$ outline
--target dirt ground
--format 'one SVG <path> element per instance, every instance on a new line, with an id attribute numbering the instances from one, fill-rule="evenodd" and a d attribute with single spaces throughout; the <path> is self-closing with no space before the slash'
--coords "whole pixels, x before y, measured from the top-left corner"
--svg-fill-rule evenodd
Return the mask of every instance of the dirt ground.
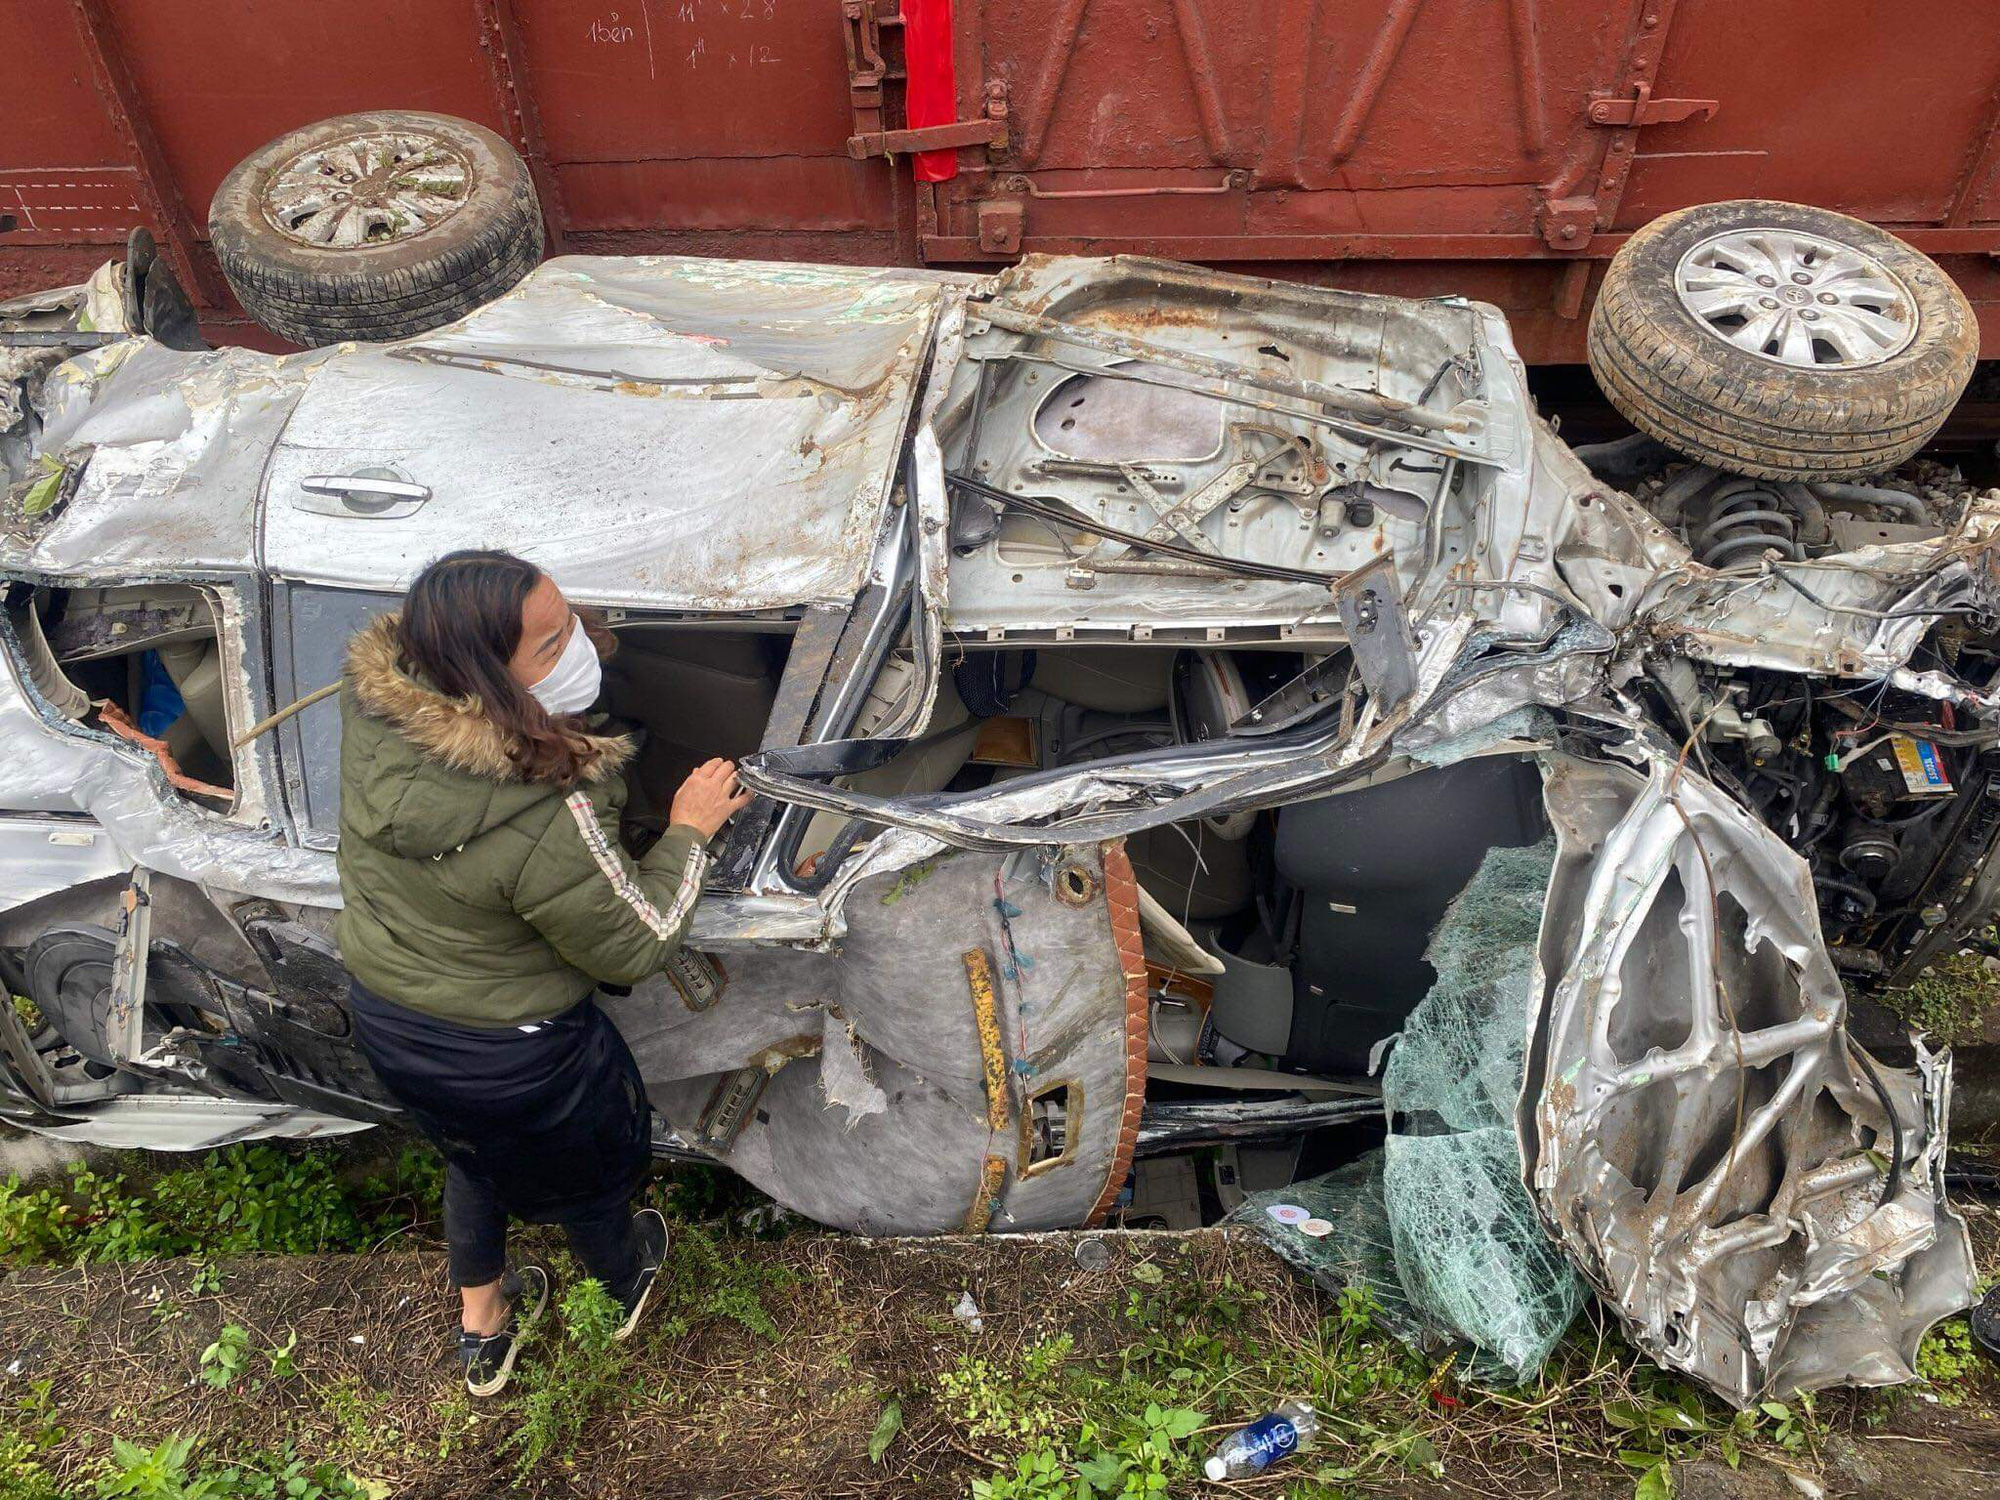
<path id="1" fill-rule="evenodd" d="M 0 1401 L 45 1378 L 70 1437 L 48 1462 L 77 1481 L 114 1434 L 155 1440 L 178 1429 L 244 1449 L 283 1447 L 336 1460 L 393 1496 L 678 1497 L 941 1497 L 958 1495 L 1012 1451 L 1005 1441 L 968 1442 L 961 1414 L 933 1395 L 940 1375 L 973 1351 L 996 1358 L 1058 1330 L 1075 1340 L 1068 1359 L 1117 1361 L 1132 1336 L 1127 1313 L 1134 1295 L 1167 1286 L 1225 1287 L 1242 1316 L 1230 1347 L 1246 1351 L 1310 1337 L 1335 1305 L 1246 1236 L 1210 1232 L 1110 1235 L 1111 1265 L 1091 1272 L 1077 1266 L 1074 1235 L 892 1242 L 810 1234 L 769 1242 L 727 1241 L 731 1279 L 760 1287 L 762 1329 L 726 1315 L 677 1320 L 663 1307 L 568 1451 L 521 1478 L 506 1439 L 519 1423 L 514 1408 L 465 1401 L 449 1356 L 453 1322 L 442 1254 L 432 1251 L 225 1261 L 218 1278 L 192 1261 L 13 1271 L 0 1284 Z M 1823 1396 L 1824 1433 L 1806 1454 L 1746 1456 L 1738 1473 L 1709 1458 L 1678 1466 L 1678 1493 L 1701 1500 L 1807 1496 L 1966 1500 L 2000 1494 L 2000 1378 L 1978 1360 L 1945 1406 L 1911 1393 Z M 1476 1394 L 1437 1396 L 1438 1420 L 1428 1428 L 1443 1473 L 1333 1489 L 1285 1474 L 1204 1493 L 1443 1496 L 1631 1496 L 1634 1477 L 1611 1461 L 1582 1462 L 1488 1417 Z M 296 1375 L 273 1379 L 260 1359 L 234 1389 L 216 1390 L 199 1380 L 201 1352 L 229 1322 L 248 1328 L 256 1351 L 297 1333 Z M 866 1452 L 886 1398 L 902 1397 L 904 1431 L 877 1465 Z M 1977 1216 L 1983 1267 L 1994 1268 L 2000 1211 Z M 985 1325 L 973 1333 L 950 1311 L 970 1291 Z"/>

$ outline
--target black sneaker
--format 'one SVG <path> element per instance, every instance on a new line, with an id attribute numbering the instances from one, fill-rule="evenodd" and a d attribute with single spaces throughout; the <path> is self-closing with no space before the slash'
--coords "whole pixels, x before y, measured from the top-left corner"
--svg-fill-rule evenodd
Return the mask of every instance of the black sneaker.
<path id="1" fill-rule="evenodd" d="M 508 1383 L 519 1348 L 519 1339 L 541 1315 L 548 1301 L 549 1281 L 546 1272 L 539 1266 L 527 1265 L 510 1274 L 503 1290 L 512 1303 L 508 1322 L 500 1332 L 487 1336 L 462 1331 L 459 1343 L 459 1357 L 465 1373 L 466 1388 L 472 1396 L 487 1397 L 499 1393 Z"/>
<path id="2" fill-rule="evenodd" d="M 624 1299 L 625 1319 L 613 1336 L 614 1341 L 624 1341 L 635 1330 L 649 1302 L 669 1241 L 668 1228 L 663 1216 L 655 1209 L 643 1209 L 635 1214 L 632 1223 L 641 1248 L 641 1269 L 632 1288 Z"/>
<path id="3" fill-rule="evenodd" d="M 1981 1301 L 1969 1313 L 1969 1326 L 1973 1339 L 1991 1359 L 2000 1362 L 2000 1285 L 1987 1292 Z"/>

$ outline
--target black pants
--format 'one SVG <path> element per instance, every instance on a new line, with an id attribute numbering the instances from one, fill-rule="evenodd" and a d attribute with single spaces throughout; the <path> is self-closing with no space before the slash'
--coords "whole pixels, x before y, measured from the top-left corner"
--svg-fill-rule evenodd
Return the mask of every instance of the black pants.
<path id="1" fill-rule="evenodd" d="M 650 1161 L 650 1116 L 636 1062 L 610 1020 L 588 999 L 559 1017 L 527 1027 L 473 1028 L 431 1018 L 384 999 L 350 981 L 355 1039 L 385 1088 L 446 1159 L 445 1224 L 452 1281 L 460 1287 L 489 1284 L 504 1274 L 507 1218 L 560 1225 L 586 1271 L 622 1300 L 640 1271 L 640 1249 L 632 1228 L 630 1201 Z"/>

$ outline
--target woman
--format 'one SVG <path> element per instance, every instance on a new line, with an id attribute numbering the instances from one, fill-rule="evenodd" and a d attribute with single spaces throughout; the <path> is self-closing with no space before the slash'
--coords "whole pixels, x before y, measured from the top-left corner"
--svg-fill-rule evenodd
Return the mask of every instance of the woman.
<path id="1" fill-rule="evenodd" d="M 342 691 L 339 944 L 350 975 L 355 1038 L 385 1087 L 446 1158 L 444 1214 L 452 1280 L 462 1291 L 461 1361 L 473 1395 L 496 1394 L 510 1377 L 518 1335 L 544 1308 L 549 1279 L 539 1266 L 506 1275 L 506 1219 L 561 1223 L 580 1262 L 624 1307 L 623 1339 L 643 1312 L 667 1243 L 664 1219 L 629 1205 L 650 1158 L 650 1117 L 635 1059 L 591 996 L 599 984 L 630 986 L 660 970 L 679 946 L 701 888 L 708 842 L 746 801 L 731 764 L 714 759 L 694 772 L 674 796 L 667 834 L 637 863 L 617 843 L 628 738 L 591 733 L 582 715 L 596 699 L 611 635 L 580 620 L 552 580 L 510 553 L 471 550 L 443 556 L 418 576 L 400 614 L 380 617 L 352 639 Z"/>

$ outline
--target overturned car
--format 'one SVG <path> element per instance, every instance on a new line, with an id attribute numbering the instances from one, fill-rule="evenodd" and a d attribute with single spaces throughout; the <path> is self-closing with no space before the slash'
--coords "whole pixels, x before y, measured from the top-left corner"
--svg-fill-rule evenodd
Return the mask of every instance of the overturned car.
<path id="1" fill-rule="evenodd" d="M 337 712 L 328 701 L 264 722 L 336 677 L 345 644 L 431 556 L 475 543 L 520 551 L 621 636 L 600 708 L 637 737 L 625 839 L 644 848 L 692 763 L 734 755 L 760 798 L 716 844 L 691 941 L 668 976 L 605 1002 L 643 1066 L 663 1154 L 718 1161 L 815 1220 L 876 1234 L 1199 1221 L 1260 1188 L 1326 1171 L 1380 1120 L 1380 1060 L 1433 982 L 1429 934 L 1493 849 L 1550 850 L 1509 1121 L 1539 1221 L 1652 1355 L 1731 1396 L 1905 1378 L 1924 1329 L 1971 1299 L 1967 1235 L 1942 1194 L 1949 1060 L 1883 1067 L 1847 1038 L 1843 982 L 1893 984 L 1985 921 L 2000 881 L 2000 596 L 1993 575 L 2000 498 L 1937 516 L 1907 494 L 1824 481 L 1907 456 L 1936 423 L 1914 419 L 1817 466 L 1804 447 L 1757 478 L 1700 464 L 1668 469 L 1648 508 L 1594 473 L 1535 415 L 1502 318 L 1488 306 L 1323 291 L 1149 261 L 1032 260 L 993 277 L 654 258 L 556 258 L 470 316 L 407 339 L 274 356 L 124 335 L 117 279 L 0 311 L 10 388 L 0 627 L 0 969 L 28 1007 L 0 1011 L 0 1114 L 68 1139 L 177 1149 L 394 1122 L 348 1033 L 333 921 Z M 1738 214 L 1738 242 L 1698 232 L 1671 271 L 1690 343 L 1834 405 L 1840 379 L 1970 369 L 1970 312 L 1935 267 Z M 1760 254 L 1867 284 L 1854 342 L 1794 344 L 1758 311 Z M 1645 429 L 1705 457 L 1689 396 L 1623 391 Z"/>

